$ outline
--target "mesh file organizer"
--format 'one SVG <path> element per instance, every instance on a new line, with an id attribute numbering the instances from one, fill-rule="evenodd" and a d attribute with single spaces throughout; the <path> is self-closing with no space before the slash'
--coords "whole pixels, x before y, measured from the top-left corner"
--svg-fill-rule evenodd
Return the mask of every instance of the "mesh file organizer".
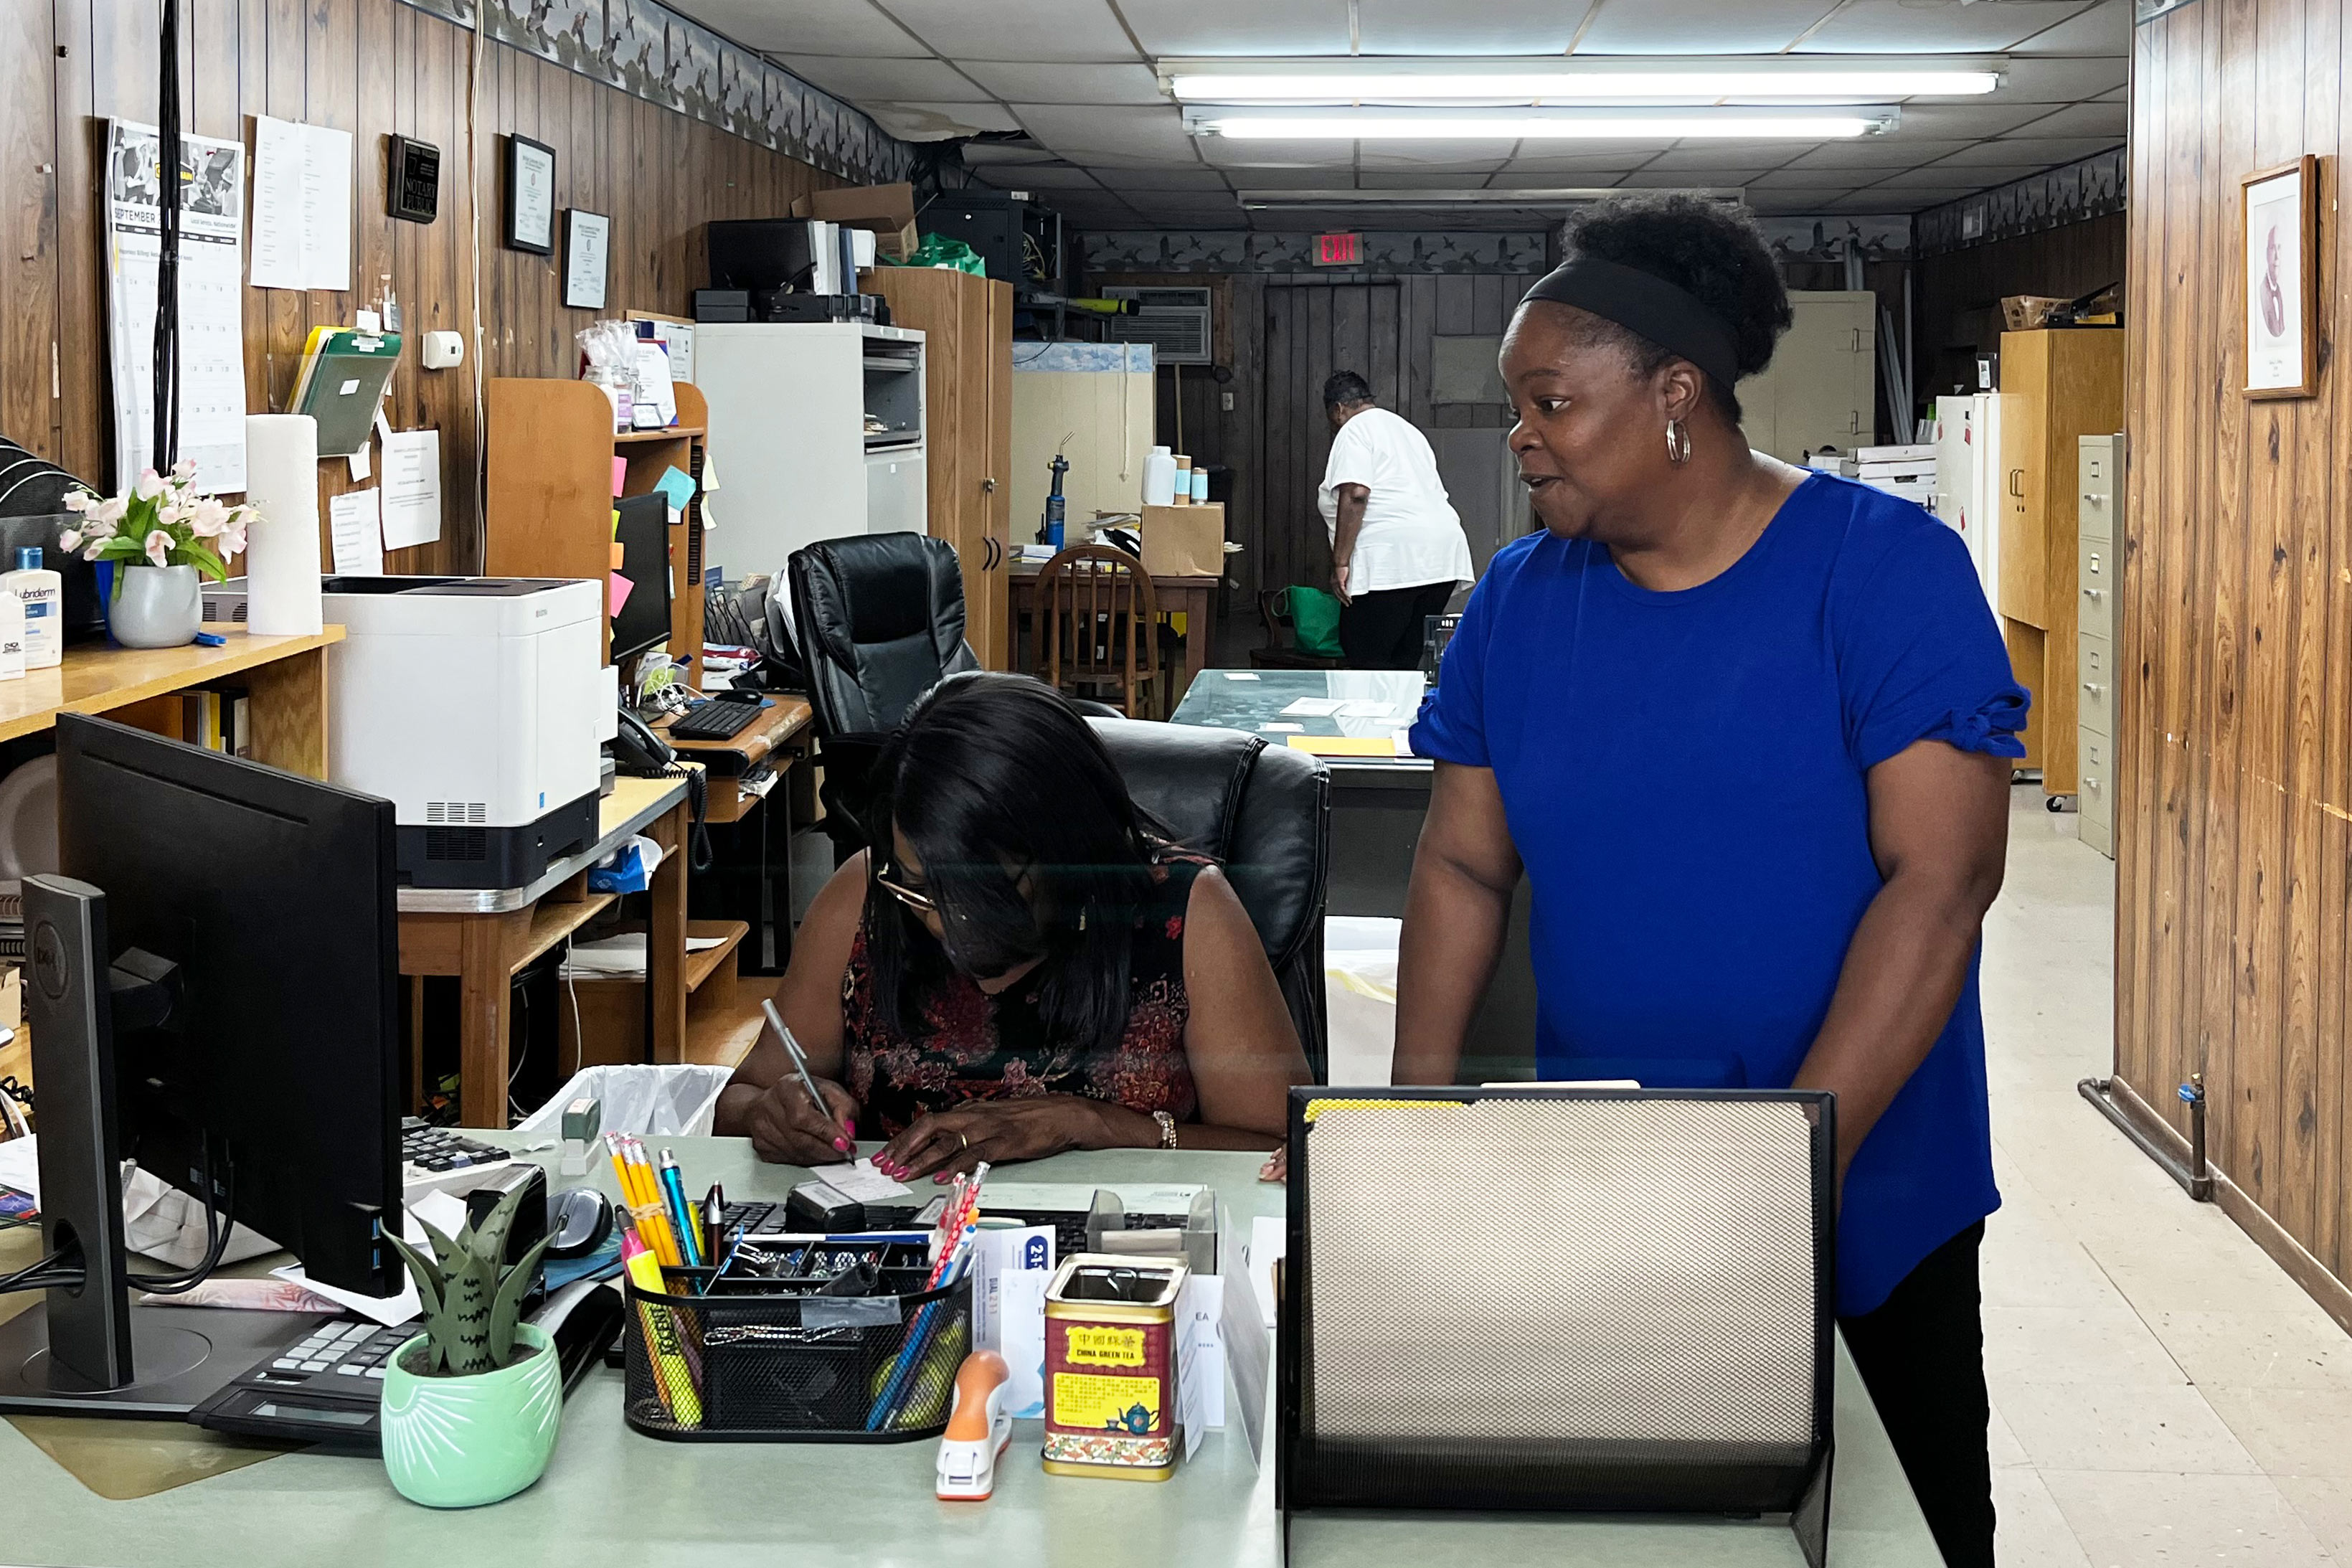
<path id="1" fill-rule="evenodd" d="M 1786 1513 L 1813 1568 L 1824 1563 L 1832 1455 L 1834 1145 L 1832 1096 L 1818 1092 L 1565 1089 L 1389 1089 L 1342 1100 L 1321 1089 L 1292 1091 L 1287 1254 L 1281 1288 L 1276 1481 L 1285 1534 L 1300 1511 L 1348 1508 Z"/>

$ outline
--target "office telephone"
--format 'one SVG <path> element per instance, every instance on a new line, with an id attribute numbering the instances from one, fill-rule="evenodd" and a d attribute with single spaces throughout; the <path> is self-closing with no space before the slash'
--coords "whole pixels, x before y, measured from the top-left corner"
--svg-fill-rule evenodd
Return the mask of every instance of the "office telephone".
<path id="1" fill-rule="evenodd" d="M 634 713 L 625 707 L 618 713 L 618 729 L 611 743 L 617 770 L 623 773 L 644 777 L 667 776 L 677 763 L 677 752 Z"/>

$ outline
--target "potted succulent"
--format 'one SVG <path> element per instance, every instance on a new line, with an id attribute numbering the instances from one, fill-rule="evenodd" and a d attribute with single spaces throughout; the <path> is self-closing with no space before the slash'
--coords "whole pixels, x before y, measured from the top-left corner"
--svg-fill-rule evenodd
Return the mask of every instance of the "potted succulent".
<path id="1" fill-rule="evenodd" d="M 543 1238 L 511 1267 L 500 1267 L 521 1191 L 518 1188 L 453 1239 L 420 1220 L 437 1257 L 430 1258 L 401 1239 L 388 1237 L 416 1282 L 424 1308 L 424 1331 L 400 1347 L 389 1360 L 382 1398 L 382 1448 L 389 1479 L 403 1495 L 425 1506 L 462 1509 L 498 1501 L 527 1488 L 541 1475 L 552 1453 L 561 1416 L 562 1380 L 557 1354 L 545 1332 L 519 1320 L 520 1307 L 551 1238 Z"/>
<path id="2" fill-rule="evenodd" d="M 229 575 L 224 557 L 245 552 L 247 530 L 259 517 L 251 504 L 232 506 L 194 490 L 194 464 L 183 460 L 166 476 L 147 468 L 124 495 L 105 500 L 86 489 L 68 495 L 64 503 L 81 521 L 60 536 L 60 546 L 111 573 L 111 587 L 106 594 L 109 633 L 122 646 L 135 647 L 183 647 L 195 638 L 201 625 L 201 574 L 220 582 Z"/>

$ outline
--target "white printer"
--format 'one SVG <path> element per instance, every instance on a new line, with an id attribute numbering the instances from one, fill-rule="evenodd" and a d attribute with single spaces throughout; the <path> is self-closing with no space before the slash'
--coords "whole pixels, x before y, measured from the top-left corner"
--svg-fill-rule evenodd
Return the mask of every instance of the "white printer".
<path id="1" fill-rule="evenodd" d="M 599 835 L 601 744 L 614 733 L 617 708 L 613 671 L 603 664 L 604 585 L 588 580 L 338 575 L 324 582 L 324 619 L 346 627 L 346 639 L 329 653 L 330 779 L 392 800 L 396 805 L 400 879 L 417 888 L 500 889 L 528 885 L 553 860 L 591 846 Z"/>

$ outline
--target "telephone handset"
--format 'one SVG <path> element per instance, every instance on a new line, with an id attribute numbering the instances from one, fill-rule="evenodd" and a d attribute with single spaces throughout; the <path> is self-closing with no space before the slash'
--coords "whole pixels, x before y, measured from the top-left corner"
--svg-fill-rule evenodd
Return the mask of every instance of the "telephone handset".
<path id="1" fill-rule="evenodd" d="M 618 713 L 618 727 L 612 743 L 616 771 L 635 776 L 664 776 L 676 765 L 677 752 L 634 713 L 624 707 Z"/>

